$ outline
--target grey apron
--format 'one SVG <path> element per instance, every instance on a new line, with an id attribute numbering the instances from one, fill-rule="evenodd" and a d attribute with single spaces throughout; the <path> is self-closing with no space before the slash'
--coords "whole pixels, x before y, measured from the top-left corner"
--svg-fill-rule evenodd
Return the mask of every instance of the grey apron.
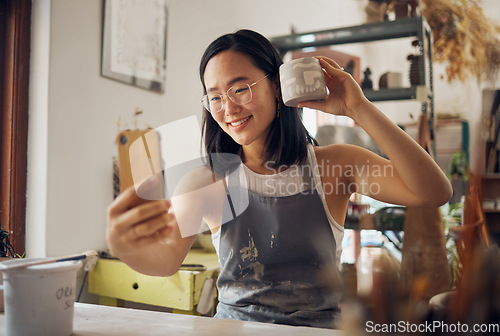
<path id="1" fill-rule="evenodd" d="M 262 196 L 248 190 L 248 208 L 234 219 L 225 219 L 220 232 L 219 258 L 221 272 L 217 282 L 219 303 L 215 317 L 220 318 L 331 328 L 340 315 L 338 304 L 342 293 L 342 283 L 336 264 L 336 243 L 320 197 L 314 185 L 310 166 L 303 165 L 300 170 L 308 172 L 302 177 L 307 186 L 301 193 L 283 197 Z M 238 181 L 229 177 L 228 189 L 240 188 Z M 237 191 L 230 195 L 239 195 Z"/>

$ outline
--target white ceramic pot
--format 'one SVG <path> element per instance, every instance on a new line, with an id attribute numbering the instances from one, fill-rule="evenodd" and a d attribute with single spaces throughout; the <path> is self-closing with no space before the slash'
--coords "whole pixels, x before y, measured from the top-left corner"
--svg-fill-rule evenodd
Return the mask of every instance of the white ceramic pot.
<path id="1" fill-rule="evenodd" d="M 14 265 L 35 260 L 36 259 L 11 259 L 0 264 L 0 270 L 3 274 L 3 290 L 5 298 L 5 316 L 7 336 L 67 336 L 72 334 L 73 328 L 74 305 L 76 290 L 76 274 L 81 265 L 81 261 L 68 261 L 8 270 L 9 265 Z"/>

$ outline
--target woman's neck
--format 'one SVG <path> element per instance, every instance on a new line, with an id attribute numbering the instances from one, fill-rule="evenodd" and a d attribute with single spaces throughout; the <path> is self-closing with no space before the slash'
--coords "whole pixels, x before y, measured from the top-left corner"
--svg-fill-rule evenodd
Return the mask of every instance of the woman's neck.
<path id="1" fill-rule="evenodd" d="M 264 161 L 264 146 L 259 146 L 255 144 L 244 146 L 242 148 L 242 160 L 245 165 L 253 171 L 257 173 L 264 174 L 271 174 L 272 172 L 266 168 Z"/>
<path id="2" fill-rule="evenodd" d="M 264 162 L 264 146 L 242 146 L 242 162 L 251 170 L 259 174 L 268 175 L 276 174 L 282 170 L 286 170 L 286 167 L 281 167 L 278 169 L 273 168 L 272 162 Z"/>

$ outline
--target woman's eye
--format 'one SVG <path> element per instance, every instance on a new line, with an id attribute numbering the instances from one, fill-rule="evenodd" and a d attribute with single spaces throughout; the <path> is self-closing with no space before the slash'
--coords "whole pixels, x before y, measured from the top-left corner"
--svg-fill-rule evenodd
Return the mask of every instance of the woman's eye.
<path id="1" fill-rule="evenodd" d="M 219 96 L 216 96 L 209 98 L 210 102 L 217 102 L 222 98 Z"/>
<path id="2" fill-rule="evenodd" d="M 235 94 L 241 94 L 248 90 L 248 87 L 246 86 L 244 87 L 236 88 L 235 90 Z"/>

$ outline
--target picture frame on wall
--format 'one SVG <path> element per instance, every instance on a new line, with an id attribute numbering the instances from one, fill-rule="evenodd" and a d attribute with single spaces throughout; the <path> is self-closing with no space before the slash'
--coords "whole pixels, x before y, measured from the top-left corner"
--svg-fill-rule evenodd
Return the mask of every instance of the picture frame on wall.
<path id="1" fill-rule="evenodd" d="M 101 76 L 160 93 L 165 91 L 167 25 L 168 14 L 166 0 L 104 0 L 103 17 L 103 27 L 101 69 Z"/>

